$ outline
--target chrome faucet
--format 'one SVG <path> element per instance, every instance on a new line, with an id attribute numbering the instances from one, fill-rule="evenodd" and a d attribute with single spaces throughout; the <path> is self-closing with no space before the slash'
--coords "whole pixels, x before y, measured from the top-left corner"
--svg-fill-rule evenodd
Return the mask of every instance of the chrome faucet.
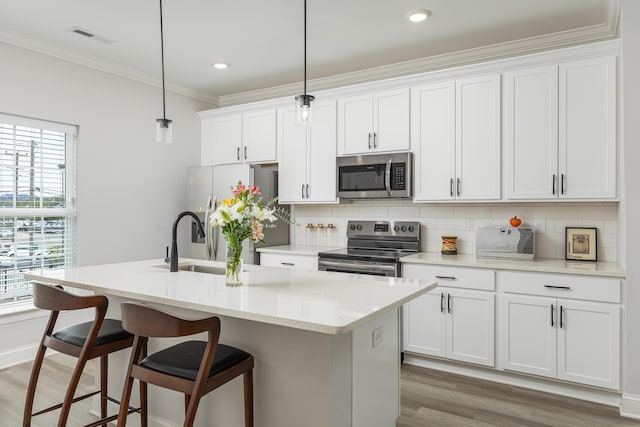
<path id="1" fill-rule="evenodd" d="M 177 237 L 177 229 L 179 221 L 185 216 L 189 216 L 193 217 L 196 221 L 199 236 L 203 238 L 205 237 L 205 232 L 203 228 L 199 218 L 194 212 L 188 211 L 184 211 L 179 214 L 173 225 L 172 230 L 172 241 L 171 245 L 170 266 L 170 272 L 178 272 L 178 260 Z"/>

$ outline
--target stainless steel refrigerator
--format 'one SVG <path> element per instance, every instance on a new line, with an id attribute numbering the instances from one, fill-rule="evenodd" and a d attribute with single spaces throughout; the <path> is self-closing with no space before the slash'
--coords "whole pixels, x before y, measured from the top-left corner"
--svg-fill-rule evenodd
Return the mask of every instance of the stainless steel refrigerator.
<path id="1" fill-rule="evenodd" d="M 277 195 L 278 185 L 278 172 L 276 164 L 263 165 L 233 164 L 212 166 L 192 167 L 188 169 L 187 197 L 189 210 L 196 212 L 204 223 L 207 236 L 202 239 L 198 238 L 195 221 L 191 223 L 187 255 L 190 258 L 224 261 L 226 250 L 225 240 L 217 227 L 213 228 L 206 223 L 205 213 L 197 211 L 219 200 L 231 197 L 231 189 L 241 180 L 244 184 L 255 185 L 260 187 L 264 204 Z M 253 264 L 259 264 L 259 253 L 255 250 L 262 246 L 270 246 L 285 245 L 289 243 L 289 224 L 280 220 L 273 222 L 274 228 L 264 228 L 265 244 L 246 241 L 243 252 L 243 262 Z M 281 208 L 289 211 L 289 205 L 276 205 Z"/>

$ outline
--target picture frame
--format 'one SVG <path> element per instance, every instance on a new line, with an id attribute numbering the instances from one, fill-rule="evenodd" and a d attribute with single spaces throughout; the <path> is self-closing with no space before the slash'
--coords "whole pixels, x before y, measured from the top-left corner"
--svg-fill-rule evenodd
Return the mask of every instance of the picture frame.
<path id="1" fill-rule="evenodd" d="M 597 228 L 573 227 L 565 227 L 565 260 L 595 261 L 597 261 Z"/>

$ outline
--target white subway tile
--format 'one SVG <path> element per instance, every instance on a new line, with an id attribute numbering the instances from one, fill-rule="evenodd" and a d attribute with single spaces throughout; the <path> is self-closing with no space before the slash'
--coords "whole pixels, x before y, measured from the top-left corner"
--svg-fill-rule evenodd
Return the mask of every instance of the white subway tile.
<path id="1" fill-rule="evenodd" d="M 617 219 L 618 211 L 618 207 L 610 205 L 598 205 L 594 206 L 584 206 L 579 208 L 579 219 L 592 219 L 613 220 Z"/>
<path id="2" fill-rule="evenodd" d="M 492 218 L 492 209 L 489 207 L 482 207 L 476 206 L 470 205 L 472 206 L 463 206 L 454 208 L 454 218 Z"/>
<path id="3" fill-rule="evenodd" d="M 440 218 L 447 217 L 454 218 L 454 208 L 450 206 L 430 206 L 428 207 L 421 207 L 419 216 L 423 218 Z"/>

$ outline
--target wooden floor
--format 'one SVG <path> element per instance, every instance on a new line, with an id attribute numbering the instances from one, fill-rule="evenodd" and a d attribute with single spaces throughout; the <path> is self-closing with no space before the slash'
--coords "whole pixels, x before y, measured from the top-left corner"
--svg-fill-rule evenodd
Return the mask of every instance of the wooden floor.
<path id="1" fill-rule="evenodd" d="M 597 427 L 640 426 L 640 421 L 620 417 L 618 408 L 596 404 L 584 401 L 476 379 L 407 365 L 403 365 L 401 377 L 401 415 L 395 427 L 445 426 L 449 427 L 528 426 Z"/>
<path id="2" fill-rule="evenodd" d="M 0 370 L 0 427 L 16 427 L 22 425 L 22 418 L 25 400 L 25 394 L 31 371 L 32 363 L 26 363 Z M 34 412 L 58 403 L 62 401 L 73 367 L 77 359 L 63 354 L 56 354 L 46 358 L 41 371 L 34 404 Z M 89 412 L 91 407 L 90 398 L 73 405 L 67 425 L 71 427 L 84 425 L 96 420 Z M 85 394 L 96 389 L 94 385 L 93 362 L 87 364 L 75 396 Z M 49 427 L 56 426 L 59 409 L 33 418 L 31 427 Z"/>
<path id="3" fill-rule="evenodd" d="M 403 365 L 401 380 L 401 415 L 395 427 L 424 427 L 428 426 L 467 427 L 509 426 L 608 427 L 629 426 L 640 427 L 640 422 L 620 417 L 616 408 L 510 386 L 407 365 Z M 0 427 L 15 427 L 21 424 L 25 393 L 32 363 L 26 363 L 0 371 Z M 58 354 L 47 358 L 43 366 L 35 406 L 36 410 L 58 402 L 66 386 L 75 358 Z M 89 400 L 73 405 L 68 426 L 79 426 L 94 420 L 88 412 L 90 407 Z M 34 418 L 32 427 L 54 427 L 58 411 Z M 92 366 L 87 366 L 79 387 L 78 394 L 94 389 Z"/>

